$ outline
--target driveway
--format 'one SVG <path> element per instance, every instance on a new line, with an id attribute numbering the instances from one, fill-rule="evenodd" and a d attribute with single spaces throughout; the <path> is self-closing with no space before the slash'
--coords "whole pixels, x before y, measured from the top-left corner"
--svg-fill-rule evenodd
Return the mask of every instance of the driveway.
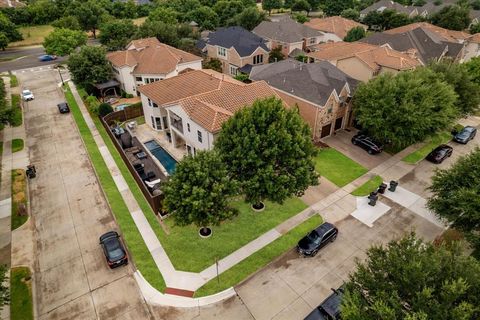
<path id="1" fill-rule="evenodd" d="M 351 138 L 356 134 L 358 130 L 352 128 L 350 132 L 345 130 L 341 130 L 336 132 L 337 133 L 321 140 L 331 147 L 341 152 L 348 157 L 363 166 L 369 170 L 376 167 L 387 160 L 391 157 L 388 153 L 384 152 L 376 155 L 370 155 L 363 149 L 359 147 L 355 146 L 351 143 Z"/>
<path id="2" fill-rule="evenodd" d="M 43 69 L 16 73 L 22 86 L 30 88 L 36 96 L 34 101 L 26 103 L 24 112 L 26 125 L 30 159 L 37 169 L 37 177 L 29 182 L 31 204 L 36 244 L 35 278 L 37 314 L 39 319 L 150 319 L 151 316 L 132 275 L 133 269 L 131 265 L 112 270 L 107 267 L 102 251 L 98 243 L 98 237 L 106 231 L 118 229 L 96 178 L 92 167 L 71 115 L 59 115 L 56 104 L 64 100 L 62 92 L 57 85 L 59 81 L 57 71 Z"/>

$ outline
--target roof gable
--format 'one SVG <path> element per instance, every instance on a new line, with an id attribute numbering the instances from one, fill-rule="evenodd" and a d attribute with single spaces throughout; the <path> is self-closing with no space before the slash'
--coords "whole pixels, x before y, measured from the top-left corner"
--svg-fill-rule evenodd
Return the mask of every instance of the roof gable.
<path id="1" fill-rule="evenodd" d="M 333 17 L 321 18 L 314 18 L 309 21 L 303 24 L 312 28 L 320 31 L 325 32 L 336 34 L 339 38 L 344 39 L 348 32 L 350 30 L 356 27 L 361 27 L 365 29 L 368 27 L 353 20 L 346 19 L 342 17 L 338 16 L 331 16 Z"/>
<path id="2" fill-rule="evenodd" d="M 204 40 L 207 44 L 216 46 L 217 45 L 226 48 L 234 48 L 241 57 L 249 56 L 255 52 L 259 47 L 266 51 L 270 51 L 269 50 L 264 39 L 249 31 L 241 27 L 235 26 L 234 27 L 222 28 L 217 29 L 217 31 L 209 33 L 208 38 Z"/>
<path id="3" fill-rule="evenodd" d="M 264 38 L 269 39 L 276 40 L 281 42 L 288 43 L 302 42 L 306 38 L 321 36 L 323 33 L 320 31 L 311 28 L 305 25 L 299 23 L 290 19 L 285 18 L 275 22 L 271 21 L 262 21 L 252 32 Z"/>

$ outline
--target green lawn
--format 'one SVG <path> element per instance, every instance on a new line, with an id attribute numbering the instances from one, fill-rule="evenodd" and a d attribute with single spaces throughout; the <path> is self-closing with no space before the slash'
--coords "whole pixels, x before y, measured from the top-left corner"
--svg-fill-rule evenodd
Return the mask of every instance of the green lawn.
<path id="1" fill-rule="evenodd" d="M 367 172 L 368 170 L 356 162 L 352 160 L 340 152 L 332 148 L 325 148 L 319 150 L 317 157 L 315 159 L 315 168 L 319 173 L 337 186 L 342 187 L 353 181 Z"/>
<path id="2" fill-rule="evenodd" d="M 12 182 L 11 190 L 12 194 L 11 219 L 11 230 L 15 230 L 26 222 L 28 218 L 27 203 L 28 202 L 27 195 L 27 184 L 25 171 L 21 169 L 12 170 L 11 176 Z"/>
<path id="3" fill-rule="evenodd" d="M 450 132 L 440 132 L 430 137 L 425 140 L 426 144 L 422 147 L 414 152 L 413 152 L 402 159 L 405 163 L 414 164 L 423 159 L 434 149 L 441 144 L 444 144 L 448 142 L 453 138 Z"/>
<path id="4" fill-rule="evenodd" d="M 71 109 L 71 111 L 90 157 L 103 190 L 105 193 L 111 209 L 114 214 L 132 258 L 136 266 L 140 271 L 146 280 L 156 289 L 163 292 L 165 288 L 165 283 L 154 261 L 137 228 L 123 199 L 120 194 L 108 169 L 94 140 L 92 135 L 68 86 L 66 94 L 66 99 Z"/>
<path id="5" fill-rule="evenodd" d="M 16 267 L 11 269 L 10 278 L 11 293 L 10 312 L 11 316 L 10 320 L 26 320 L 33 319 L 32 293 L 31 284 L 32 280 L 30 271 L 28 267 Z"/>
<path id="6" fill-rule="evenodd" d="M 15 87 L 18 86 L 18 80 L 16 76 L 16 75 L 9 73 L 10 81 L 10 85 L 11 87 Z"/>
<path id="7" fill-rule="evenodd" d="M 13 139 L 12 142 L 12 153 L 18 152 L 24 149 L 24 143 L 23 139 Z"/>
<path id="8" fill-rule="evenodd" d="M 22 109 L 20 103 L 21 98 L 19 94 L 12 94 L 11 97 L 11 104 L 13 109 L 12 126 L 17 127 L 22 125 L 23 119 Z"/>
<path id="9" fill-rule="evenodd" d="M 20 41 L 14 42 L 9 44 L 9 47 L 29 46 L 34 45 L 38 45 L 43 43 L 44 39 L 49 33 L 53 31 L 53 27 L 49 25 L 39 25 L 37 26 L 32 26 L 20 27 L 19 30 L 22 34 L 24 39 Z"/>
<path id="10" fill-rule="evenodd" d="M 263 248 L 236 265 L 219 275 L 219 278 L 214 278 L 196 291 L 194 296 L 198 297 L 210 295 L 224 290 L 239 283 L 244 280 L 250 275 L 266 265 L 289 249 L 296 245 L 299 240 L 307 233 L 322 223 L 322 219 L 319 215 L 315 215 L 293 229 L 278 239 Z"/>
<path id="11" fill-rule="evenodd" d="M 383 180 L 380 176 L 376 175 L 352 192 L 351 194 L 355 196 L 366 196 L 370 194 L 370 192 L 375 191 L 382 182 L 383 184 Z"/>

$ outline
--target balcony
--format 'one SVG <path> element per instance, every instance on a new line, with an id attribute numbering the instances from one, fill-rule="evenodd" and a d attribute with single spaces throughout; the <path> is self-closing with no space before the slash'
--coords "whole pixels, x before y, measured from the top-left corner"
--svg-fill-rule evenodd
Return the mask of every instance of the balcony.
<path id="1" fill-rule="evenodd" d="M 170 112 L 170 121 L 171 127 L 173 127 L 178 131 L 183 134 L 183 125 L 182 120 L 179 116 L 172 112 Z"/>

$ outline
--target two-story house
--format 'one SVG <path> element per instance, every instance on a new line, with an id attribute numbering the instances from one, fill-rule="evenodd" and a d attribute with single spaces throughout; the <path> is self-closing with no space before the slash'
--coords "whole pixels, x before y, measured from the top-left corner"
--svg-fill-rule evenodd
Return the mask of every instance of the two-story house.
<path id="1" fill-rule="evenodd" d="M 121 85 L 122 90 L 128 93 L 139 95 L 137 90 L 138 86 L 165 79 L 178 75 L 182 71 L 186 69 L 191 69 L 198 70 L 202 68 L 202 58 L 159 42 L 157 38 L 148 38 L 131 41 L 127 46 L 125 50 L 112 52 L 107 54 L 107 58 L 111 63 L 114 76 Z"/>
<path id="2" fill-rule="evenodd" d="M 219 59 L 222 63 L 222 72 L 235 76 L 240 72 L 248 74 L 253 66 L 268 63 L 268 58 L 269 50 L 267 46 L 267 41 L 251 32 L 239 26 L 220 28 L 214 32 L 210 32 L 207 37 L 200 42 L 202 51 L 210 58 L 214 58 Z"/>
<path id="3" fill-rule="evenodd" d="M 266 81 L 277 93 L 289 107 L 298 107 L 301 116 L 309 125 L 312 130 L 312 139 L 317 140 L 329 136 L 336 131 L 350 126 L 352 119 L 351 98 L 358 82 L 336 67 L 325 61 L 307 64 L 292 59 L 288 59 L 279 62 L 253 68 L 249 78 L 255 81 Z"/>
<path id="4" fill-rule="evenodd" d="M 340 16 L 330 16 L 332 17 L 320 18 L 313 18 L 303 24 L 316 30 L 324 32 L 326 36 L 328 35 L 332 38 L 328 40 L 335 42 L 342 41 L 350 30 L 357 27 L 360 27 L 367 31 L 368 27 L 364 25 L 353 20 L 347 19 Z"/>

